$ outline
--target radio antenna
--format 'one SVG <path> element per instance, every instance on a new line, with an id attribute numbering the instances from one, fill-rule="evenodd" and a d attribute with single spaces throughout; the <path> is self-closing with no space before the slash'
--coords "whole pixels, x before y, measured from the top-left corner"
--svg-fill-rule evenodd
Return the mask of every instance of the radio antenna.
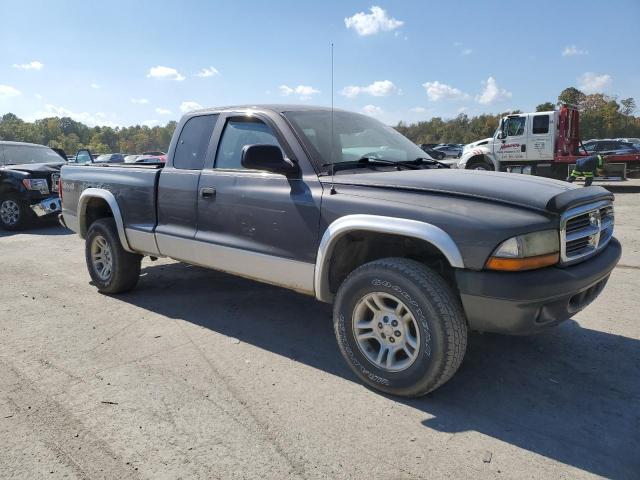
<path id="1" fill-rule="evenodd" d="M 332 195 L 337 193 L 335 189 L 334 180 L 335 167 L 334 166 L 335 161 L 334 136 L 334 45 L 335 44 L 331 43 L 331 115 L 330 119 L 331 127 L 331 138 L 330 142 L 331 150 L 331 183 L 330 194 Z"/>

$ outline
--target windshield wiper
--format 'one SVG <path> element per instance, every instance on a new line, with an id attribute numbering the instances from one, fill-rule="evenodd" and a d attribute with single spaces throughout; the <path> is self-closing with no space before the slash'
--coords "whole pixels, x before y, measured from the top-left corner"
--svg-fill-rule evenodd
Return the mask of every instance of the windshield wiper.
<path id="1" fill-rule="evenodd" d="M 393 166 L 399 170 L 403 169 L 420 169 L 420 167 L 410 162 L 405 162 L 399 161 L 399 162 L 383 159 L 365 156 L 364 156 L 357 160 L 355 160 L 342 162 L 328 163 L 323 164 L 322 167 L 328 167 L 333 165 L 333 169 L 356 167 L 386 166 Z"/>
<path id="2" fill-rule="evenodd" d="M 432 165 L 437 165 L 439 169 L 440 168 L 451 168 L 450 165 L 444 163 L 434 159 L 425 157 L 420 157 L 415 160 L 415 161 L 409 163 L 411 163 L 417 165 L 424 163 Z"/>

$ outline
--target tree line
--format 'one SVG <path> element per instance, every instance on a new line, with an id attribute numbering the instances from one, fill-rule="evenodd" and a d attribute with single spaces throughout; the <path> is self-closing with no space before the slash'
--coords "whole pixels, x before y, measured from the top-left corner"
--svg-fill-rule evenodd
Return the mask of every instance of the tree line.
<path id="1" fill-rule="evenodd" d="M 67 154 L 74 154 L 79 148 L 87 148 L 96 153 L 107 153 L 118 152 L 135 154 L 154 150 L 167 151 L 173 133 L 177 123 L 172 121 L 163 126 L 157 126 L 151 127 L 138 125 L 127 127 L 117 127 L 99 126 L 91 127 L 67 117 L 54 117 L 35 120 L 34 122 L 26 122 L 11 113 L 7 113 L 0 118 L 0 140 L 17 141 L 35 143 L 63 149 Z"/>
<path id="2" fill-rule="evenodd" d="M 619 99 L 602 93 L 586 94 L 574 87 L 568 87 L 561 92 L 556 103 L 545 102 L 538 105 L 535 111 L 550 111 L 556 109 L 559 104 L 566 103 L 576 106 L 580 111 L 580 131 L 583 141 L 593 138 L 640 137 L 640 118 L 633 115 L 637 104 L 633 98 Z M 461 114 L 453 119 L 445 120 L 439 117 L 434 117 L 429 120 L 408 124 L 401 121 L 395 128 L 416 143 L 468 143 L 492 136 L 503 116 L 512 113 L 523 113 L 519 110 L 492 115 L 486 114 L 473 117 Z"/>
<path id="3" fill-rule="evenodd" d="M 68 117 L 53 117 L 26 122 L 10 112 L 0 117 L 0 140 L 6 140 L 36 143 L 62 149 L 69 154 L 74 154 L 79 148 L 87 148 L 96 153 L 122 152 L 134 154 L 152 150 L 167 151 L 176 123 L 172 121 L 163 126 L 150 127 L 138 125 L 127 127 L 89 126 Z M 568 103 L 577 106 L 581 113 L 580 129 L 583 140 L 594 138 L 640 137 L 640 118 L 633 115 L 637 105 L 633 98 L 619 99 L 602 93 L 586 94 L 572 86 L 560 92 L 557 103 L 545 102 L 537 106 L 536 111 L 551 111 L 561 103 Z M 434 117 L 429 120 L 408 124 L 401 121 L 395 128 L 416 143 L 468 143 L 492 136 L 502 116 L 517 111 L 498 114 L 484 114 L 472 117 L 462 114 L 450 120 Z"/>

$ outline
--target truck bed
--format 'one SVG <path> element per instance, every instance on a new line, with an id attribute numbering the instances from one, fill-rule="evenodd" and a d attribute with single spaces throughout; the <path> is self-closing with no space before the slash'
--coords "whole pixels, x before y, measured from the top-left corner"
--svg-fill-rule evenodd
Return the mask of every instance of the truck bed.
<path id="1" fill-rule="evenodd" d="M 89 165 L 66 165 L 62 167 L 62 176 L 64 183 L 63 214 L 77 216 L 76 210 L 82 192 L 89 188 L 98 188 L 108 190 L 115 198 L 120 208 L 124 224 L 131 229 L 146 232 L 152 232 L 157 222 L 157 210 L 156 206 L 158 181 L 163 165 L 155 164 L 93 164 Z"/>

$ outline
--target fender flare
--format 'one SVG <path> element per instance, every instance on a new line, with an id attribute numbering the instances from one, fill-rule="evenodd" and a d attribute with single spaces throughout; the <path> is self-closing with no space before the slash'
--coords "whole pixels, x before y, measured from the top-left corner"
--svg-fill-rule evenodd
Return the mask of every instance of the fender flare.
<path id="1" fill-rule="evenodd" d="M 460 159 L 459 165 L 464 165 L 464 168 L 467 169 L 467 165 L 470 159 L 475 157 L 482 156 L 486 161 L 494 166 L 494 171 L 499 171 L 499 164 L 490 150 L 486 148 L 481 147 L 477 147 L 472 149 L 467 153 Z"/>
<path id="2" fill-rule="evenodd" d="M 93 198 L 99 198 L 107 202 L 113 214 L 117 229 L 119 238 L 124 249 L 129 252 L 136 253 L 130 247 L 126 235 L 121 211 L 117 202 L 113 194 L 109 191 L 105 189 L 95 188 L 86 188 L 81 194 L 79 198 L 77 211 L 79 223 L 79 234 L 81 238 L 85 238 L 87 233 L 86 216 L 86 210 L 88 202 Z"/>
<path id="3" fill-rule="evenodd" d="M 342 216 L 331 223 L 324 232 L 318 250 L 314 275 L 314 289 L 318 300 L 331 303 L 334 295 L 330 292 L 329 281 L 329 267 L 332 255 L 339 239 L 349 232 L 356 231 L 366 231 L 407 236 L 423 240 L 431 244 L 441 252 L 454 268 L 465 268 L 462 256 L 455 242 L 445 231 L 434 225 L 420 221 L 384 216 L 360 214 Z"/>

